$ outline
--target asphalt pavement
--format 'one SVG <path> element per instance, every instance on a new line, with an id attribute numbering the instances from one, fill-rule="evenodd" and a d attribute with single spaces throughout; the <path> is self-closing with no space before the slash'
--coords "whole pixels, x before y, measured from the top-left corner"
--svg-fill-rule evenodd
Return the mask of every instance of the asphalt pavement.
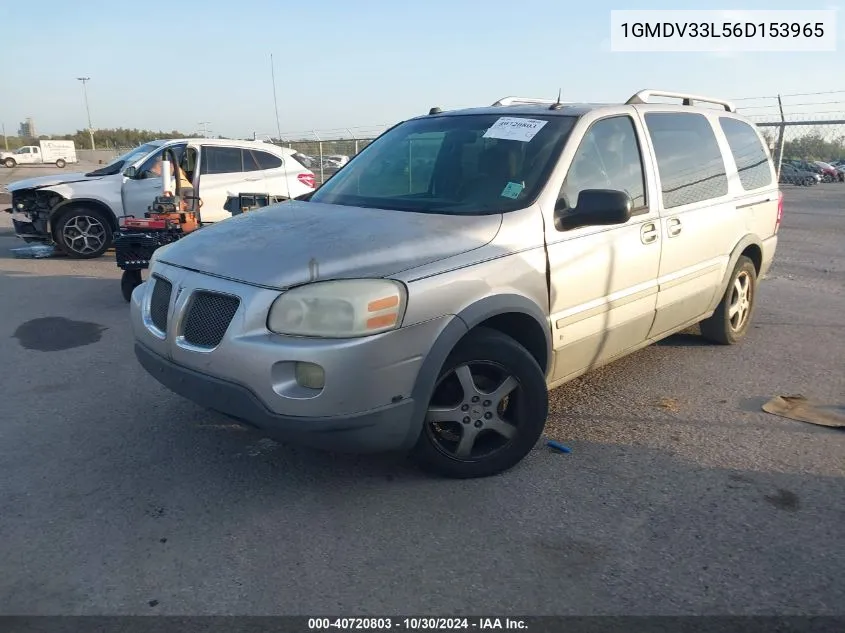
<path id="1" fill-rule="evenodd" d="M 672 337 L 554 391 L 547 432 L 573 449 L 564 455 L 539 444 L 523 463 L 503 476 L 455 482 L 427 477 L 397 457 L 336 456 L 272 442 L 165 390 L 137 365 L 113 254 L 94 261 L 12 259 L 10 248 L 21 245 L 12 235 L 7 214 L 0 216 L 0 614 L 392 614 L 842 614 L 845 607 L 845 432 L 774 417 L 760 410 L 772 395 L 799 393 L 825 403 L 845 405 L 845 249 L 845 184 L 787 189 L 784 224 L 775 266 L 761 287 L 753 330 L 741 345 L 727 348 L 703 344 L 694 331 Z"/>

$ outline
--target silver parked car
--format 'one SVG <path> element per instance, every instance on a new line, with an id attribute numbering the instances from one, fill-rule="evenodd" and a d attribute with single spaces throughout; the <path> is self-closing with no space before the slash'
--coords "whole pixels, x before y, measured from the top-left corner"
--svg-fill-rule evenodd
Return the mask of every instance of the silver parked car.
<path id="1" fill-rule="evenodd" d="M 783 203 L 771 159 L 759 131 L 724 100 L 647 89 L 616 105 L 575 105 L 535 99 L 506 98 L 489 107 L 447 112 L 437 110 L 394 126 L 356 156 L 307 200 L 286 202 L 202 229 L 155 252 L 150 279 L 135 290 L 130 308 L 138 359 L 148 372 L 175 393 L 283 438 L 340 451 L 408 451 L 429 471 L 453 477 L 484 477 L 513 467 L 535 446 L 545 426 L 549 389 L 699 322 L 703 337 L 720 344 L 734 344 L 745 337 L 756 305 L 758 283 L 773 262 Z M 652 102 L 655 96 L 681 99 L 683 105 Z"/>

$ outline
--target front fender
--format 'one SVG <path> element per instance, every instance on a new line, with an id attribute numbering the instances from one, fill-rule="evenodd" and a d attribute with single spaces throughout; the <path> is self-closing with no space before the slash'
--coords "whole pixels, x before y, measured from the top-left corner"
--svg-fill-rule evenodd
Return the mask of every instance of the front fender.
<path id="1" fill-rule="evenodd" d="M 51 231 L 55 222 L 53 221 L 63 213 L 63 210 L 69 207 L 86 206 L 97 209 L 104 213 L 113 230 L 118 229 L 117 217 L 116 213 L 105 201 L 94 198 L 73 198 L 66 199 L 59 203 L 52 209 L 49 222 Z"/>
<path id="2" fill-rule="evenodd" d="M 449 355 L 462 338 L 472 329 L 490 318 L 503 314 L 518 313 L 532 317 L 542 329 L 546 338 L 547 354 L 547 374 L 552 365 L 552 339 L 547 317 L 539 307 L 529 299 L 521 295 L 513 294 L 487 296 L 466 307 L 449 322 L 432 345 L 423 362 L 417 377 L 412 393 L 415 406 L 409 433 L 405 440 L 404 447 L 411 448 L 415 443 L 423 424 L 430 399 L 441 370 Z"/>

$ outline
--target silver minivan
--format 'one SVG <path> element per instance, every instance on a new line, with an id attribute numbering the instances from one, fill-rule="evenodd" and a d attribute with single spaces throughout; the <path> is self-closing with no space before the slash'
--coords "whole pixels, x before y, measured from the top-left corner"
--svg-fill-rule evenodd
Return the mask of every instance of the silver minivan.
<path id="1" fill-rule="evenodd" d="M 150 374 L 176 393 L 284 439 L 336 451 L 405 451 L 430 472 L 457 478 L 494 475 L 516 465 L 538 442 L 547 417 L 548 389 L 697 323 L 704 337 L 718 344 L 735 344 L 745 336 L 755 308 L 758 283 L 773 262 L 783 202 L 770 154 L 760 133 L 725 100 L 645 89 L 619 105 L 584 105 L 507 97 L 488 107 L 431 113 L 398 124 L 377 138 L 306 200 L 286 202 L 209 226 L 155 252 L 150 280 L 134 290 L 131 307 L 136 356 Z M 653 102 L 655 97 L 679 100 L 678 104 Z"/>

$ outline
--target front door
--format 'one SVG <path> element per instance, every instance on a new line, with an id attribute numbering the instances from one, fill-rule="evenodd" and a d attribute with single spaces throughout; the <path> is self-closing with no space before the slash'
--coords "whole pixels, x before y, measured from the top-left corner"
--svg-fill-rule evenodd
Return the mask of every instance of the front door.
<path id="1" fill-rule="evenodd" d="M 22 148 L 16 156 L 16 162 L 19 164 L 32 164 L 37 162 L 37 156 L 34 152 L 37 148 L 27 146 Z"/>
<path id="2" fill-rule="evenodd" d="M 186 144 L 181 143 L 168 146 L 150 155 L 136 170 L 135 178 L 126 178 L 122 188 L 122 198 L 124 214 L 142 218 L 156 198 L 162 194 L 163 188 L 160 165 L 164 149 L 172 149 L 186 174 L 187 180 L 191 181 L 192 173 L 188 168 L 191 161 L 190 156 L 193 155 L 195 160 L 195 150 L 186 150 Z M 174 179 L 177 174 L 173 174 Z"/>
<path id="3" fill-rule="evenodd" d="M 590 189 L 609 189 L 625 191 L 633 201 L 633 216 L 625 225 L 583 227 L 560 233 L 552 222 L 546 221 L 546 234 L 550 271 L 550 318 L 554 338 L 555 358 L 553 381 L 571 377 L 606 361 L 645 341 L 653 322 L 657 296 L 657 276 L 660 259 L 661 239 L 657 211 L 645 174 L 641 139 L 642 129 L 639 121 L 626 114 L 599 119 L 582 125 L 589 125 L 577 149 L 560 192 L 560 204 L 569 209 L 577 205 L 579 192 Z"/>

